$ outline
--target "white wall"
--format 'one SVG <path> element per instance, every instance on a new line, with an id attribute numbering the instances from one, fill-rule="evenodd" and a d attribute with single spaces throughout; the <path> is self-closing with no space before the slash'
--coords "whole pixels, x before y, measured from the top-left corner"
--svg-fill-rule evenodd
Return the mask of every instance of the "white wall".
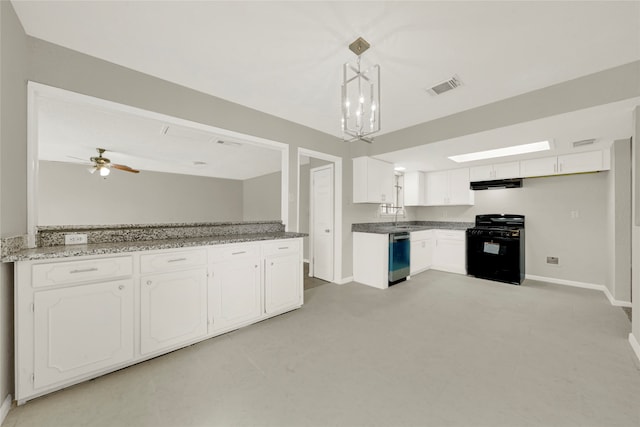
<path id="1" fill-rule="evenodd" d="M 86 166 L 68 163 L 39 161 L 39 206 L 38 225 L 69 225 L 202 222 L 229 221 L 240 221 L 243 217 L 242 181 L 234 180 L 144 171 L 136 174 L 115 170 L 106 178 L 99 177 L 97 173 L 89 174 Z"/>
<path id="2" fill-rule="evenodd" d="M 422 220 L 461 221 L 473 222 L 477 214 L 504 213 L 525 215 L 525 230 L 526 274 L 592 284 L 602 285 L 606 284 L 608 263 L 607 250 L 607 210 L 606 206 L 607 194 L 607 179 L 609 172 L 525 179 L 522 188 L 475 191 L 475 206 L 441 207 L 419 207 L 417 217 Z M 546 256 L 559 257 L 559 265 L 546 264 Z M 578 218 L 571 218 L 571 211 L 578 211 Z"/>
<path id="3" fill-rule="evenodd" d="M 243 220 L 279 220 L 281 216 L 281 172 L 269 174 L 242 181 Z"/>

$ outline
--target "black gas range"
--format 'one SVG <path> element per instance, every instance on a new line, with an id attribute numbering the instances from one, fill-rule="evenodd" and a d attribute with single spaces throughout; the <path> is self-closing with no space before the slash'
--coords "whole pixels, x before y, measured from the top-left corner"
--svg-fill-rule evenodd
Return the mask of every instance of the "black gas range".
<path id="1" fill-rule="evenodd" d="M 509 214 L 488 214 L 476 216 L 475 227 L 466 230 L 467 250 L 467 274 L 476 277 L 503 282 L 520 285 L 524 279 L 525 273 L 525 215 Z"/>

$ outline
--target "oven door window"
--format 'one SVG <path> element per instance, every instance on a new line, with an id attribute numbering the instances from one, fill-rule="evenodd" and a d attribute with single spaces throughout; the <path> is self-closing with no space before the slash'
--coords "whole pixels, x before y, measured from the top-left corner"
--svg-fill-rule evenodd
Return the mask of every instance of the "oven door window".
<path id="1" fill-rule="evenodd" d="M 484 242 L 483 252 L 485 253 L 492 254 L 496 254 L 496 255 L 500 253 L 500 245 L 501 244 L 490 241 L 492 242 Z"/>

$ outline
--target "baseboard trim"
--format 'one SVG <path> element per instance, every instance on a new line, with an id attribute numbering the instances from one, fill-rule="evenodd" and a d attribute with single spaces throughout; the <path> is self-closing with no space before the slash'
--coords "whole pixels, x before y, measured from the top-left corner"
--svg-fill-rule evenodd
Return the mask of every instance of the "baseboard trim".
<path id="1" fill-rule="evenodd" d="M 607 287 L 603 285 L 560 279 L 555 278 L 532 275 L 527 274 L 524 278 L 528 279 L 547 282 L 557 284 L 582 288 L 602 291 L 613 306 L 628 307 L 632 306 L 631 302 L 616 300 L 614 298 Z"/>
<path id="2" fill-rule="evenodd" d="M 334 283 L 341 285 L 348 283 L 353 281 L 353 276 L 350 276 L 345 278 L 339 279 L 334 281 Z"/>
<path id="3" fill-rule="evenodd" d="M 3 423 L 11 408 L 13 400 L 11 394 L 9 394 L 5 399 L 0 407 L 0 426 Z"/>
<path id="4" fill-rule="evenodd" d="M 631 332 L 629 335 L 629 342 L 635 354 L 638 359 L 639 362 L 640 360 L 640 344 Z"/>
<path id="5" fill-rule="evenodd" d="M 609 300 L 611 304 L 611 305 L 615 306 L 624 307 L 632 307 L 632 303 L 631 302 L 616 300 L 606 286 L 603 286 L 603 291 Z"/>

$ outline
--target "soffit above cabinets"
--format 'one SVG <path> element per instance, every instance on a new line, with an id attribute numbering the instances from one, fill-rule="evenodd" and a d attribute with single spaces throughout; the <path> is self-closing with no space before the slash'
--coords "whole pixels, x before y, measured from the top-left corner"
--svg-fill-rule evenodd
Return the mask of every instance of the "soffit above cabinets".
<path id="1" fill-rule="evenodd" d="M 404 167 L 408 171 L 426 171 L 450 169 L 499 163 L 579 152 L 606 149 L 617 139 L 629 138 L 633 133 L 633 109 L 640 104 L 640 97 L 627 100 L 613 103 L 487 131 L 377 155 L 372 157 Z M 551 150 L 515 156 L 509 156 L 463 163 L 457 163 L 449 160 L 448 156 L 535 142 L 543 140 L 551 140 Z M 579 144 L 575 147 L 573 143 L 590 139 L 596 139 L 590 144 Z"/>

